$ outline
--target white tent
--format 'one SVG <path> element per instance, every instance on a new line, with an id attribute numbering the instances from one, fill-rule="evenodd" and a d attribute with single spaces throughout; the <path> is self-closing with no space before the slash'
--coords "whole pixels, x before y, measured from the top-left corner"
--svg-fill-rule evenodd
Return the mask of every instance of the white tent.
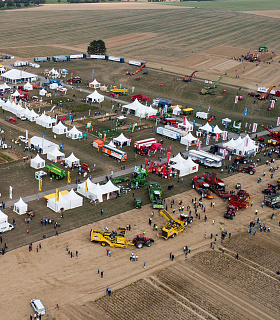
<path id="1" fill-rule="evenodd" d="M 20 198 L 14 205 L 13 211 L 20 215 L 25 214 L 28 209 L 28 205 L 23 201 L 21 197 Z"/>
<path id="2" fill-rule="evenodd" d="M 52 131 L 57 134 L 62 134 L 67 133 L 67 128 L 60 120 L 57 125 L 53 126 Z"/>
<path id="3" fill-rule="evenodd" d="M 45 160 L 42 159 L 39 155 L 38 153 L 35 158 L 31 159 L 30 164 L 30 166 L 36 169 L 44 168 L 45 166 Z"/>
<path id="4" fill-rule="evenodd" d="M 15 92 L 11 94 L 12 97 L 16 97 L 20 96 L 20 94 L 17 89 Z"/>
<path id="5" fill-rule="evenodd" d="M 88 198 L 92 199 L 93 200 L 97 199 L 96 195 L 93 194 L 92 191 L 94 189 L 95 185 L 89 178 L 87 180 L 79 184 L 78 184 L 77 188 L 77 192 Z M 89 191 L 86 191 L 86 187 L 87 185 L 87 190 Z"/>
<path id="6" fill-rule="evenodd" d="M 193 124 L 189 122 L 187 118 L 185 116 L 184 119 L 183 123 L 178 123 L 178 128 L 183 129 L 186 131 L 193 131 Z"/>
<path id="7" fill-rule="evenodd" d="M 106 184 L 102 186 L 102 190 L 103 188 L 107 193 L 107 199 L 111 198 L 110 197 L 110 194 L 118 192 L 117 193 L 121 192 L 120 191 L 120 188 L 114 185 L 110 179 Z"/>
<path id="8" fill-rule="evenodd" d="M 5 82 L 4 84 L 0 85 L 0 92 L 5 92 L 7 90 L 11 89 L 10 85 L 9 87 Z"/>
<path id="9" fill-rule="evenodd" d="M 249 136 L 250 135 L 246 135 L 245 137 L 241 139 L 241 143 L 237 144 L 236 147 L 236 154 L 238 155 L 255 154 L 257 151 L 258 147 L 255 143 Z"/>
<path id="10" fill-rule="evenodd" d="M 177 162 L 177 163 L 170 165 L 170 167 L 178 171 L 179 173 L 179 177 L 181 177 L 198 171 L 198 169 L 199 165 L 194 162 L 189 158 L 186 160 L 182 158 L 182 159 Z"/>
<path id="11" fill-rule="evenodd" d="M 98 93 L 96 89 L 94 92 L 87 96 L 86 101 L 89 102 L 97 102 L 99 103 L 104 101 L 104 96 Z"/>
<path id="12" fill-rule="evenodd" d="M 222 118 L 222 124 L 225 125 L 226 123 L 230 123 L 231 121 L 232 120 L 228 118 L 224 118 L 223 120 Z"/>
<path id="13" fill-rule="evenodd" d="M 196 143 L 197 139 L 198 138 L 196 138 L 189 132 L 186 136 L 182 136 L 180 142 L 180 143 L 184 145 L 190 145 Z"/>
<path id="14" fill-rule="evenodd" d="M 58 83 L 52 83 L 49 85 L 49 89 L 56 90 L 58 87 Z"/>
<path id="15" fill-rule="evenodd" d="M 82 138 L 83 135 L 81 131 L 80 131 L 74 126 L 73 128 L 66 133 L 66 137 L 73 139 L 73 140 L 76 139 Z"/>
<path id="16" fill-rule="evenodd" d="M 91 191 L 96 197 L 96 200 L 97 198 L 99 202 L 103 202 L 103 195 L 106 195 L 106 199 L 107 198 L 107 194 L 108 192 L 103 189 L 102 186 L 98 185 L 100 184 L 99 183 L 95 184 Z"/>
<path id="17" fill-rule="evenodd" d="M 131 140 L 127 138 L 122 134 L 124 133 L 121 133 L 118 137 L 114 138 L 113 137 L 113 142 L 119 146 L 121 147 L 125 144 L 126 145 L 130 145 L 130 142 Z"/>
<path id="18" fill-rule="evenodd" d="M 49 75 L 53 77 L 51 78 L 57 78 L 59 76 L 59 72 L 53 68 L 53 69 L 49 71 Z"/>
<path id="19" fill-rule="evenodd" d="M 214 132 L 212 133 L 217 134 L 222 134 L 220 133 L 225 132 L 221 130 L 218 126 L 217 124 L 214 128 Z"/>
<path id="20" fill-rule="evenodd" d="M 90 84 L 89 82 L 89 87 L 96 88 L 94 89 L 100 88 L 100 84 L 95 78 Z"/>
<path id="21" fill-rule="evenodd" d="M 169 161 L 169 163 L 176 163 L 184 159 L 179 152 L 175 157 L 172 157 Z"/>
<path id="22" fill-rule="evenodd" d="M 59 148 L 59 145 L 52 142 L 44 138 L 36 136 L 35 136 L 30 139 L 30 143 L 31 147 L 36 149 L 37 148 L 41 149 L 42 153 L 42 154 L 46 154 L 46 153 L 51 151 L 54 148 Z"/>
<path id="23" fill-rule="evenodd" d="M 29 91 L 33 90 L 33 86 L 29 83 L 31 82 L 27 82 L 24 86 L 24 89 Z"/>
<path id="24" fill-rule="evenodd" d="M 37 124 L 42 126 L 46 128 L 52 128 L 53 124 L 54 126 L 56 122 L 56 119 L 55 118 L 51 118 L 51 117 L 45 114 L 40 114 L 42 115 L 35 119 L 35 120 Z"/>
<path id="25" fill-rule="evenodd" d="M 173 110 L 173 112 L 172 110 L 173 115 L 180 115 L 181 111 L 181 108 L 178 106 L 176 106 Z"/>
<path id="26" fill-rule="evenodd" d="M 71 169 L 74 166 L 79 166 L 80 162 L 80 160 L 76 157 L 75 156 L 72 151 L 71 155 L 66 158 L 65 159 L 65 164 L 67 164 Z"/>
<path id="27" fill-rule="evenodd" d="M 108 145 L 108 146 L 113 147 L 115 147 L 115 145 L 112 140 L 111 140 Z"/>
<path id="28" fill-rule="evenodd" d="M 223 147 L 224 147 L 234 150 L 236 149 L 236 139 L 235 141 L 232 137 L 228 142 L 223 143 Z"/>
<path id="29" fill-rule="evenodd" d="M 4 66 L 0 66 L 0 72 L 1 74 L 5 72 L 6 72 L 6 70 Z"/>
<path id="30" fill-rule="evenodd" d="M 207 133 L 212 132 L 212 128 L 209 124 L 208 121 L 207 123 L 199 128 L 199 131 L 206 131 Z"/>
<path id="31" fill-rule="evenodd" d="M 15 83 L 24 81 L 30 81 L 32 82 L 37 80 L 38 78 L 38 76 L 34 74 L 21 70 L 16 69 L 12 69 L 2 74 L 1 77 L 5 80 L 3 81 L 11 82 Z"/>
<path id="32" fill-rule="evenodd" d="M 56 201 L 56 197 L 55 197 L 48 199 L 47 206 L 48 207 L 54 211 L 57 212 L 61 209 L 67 210 L 82 206 L 83 204 L 83 198 L 75 193 L 73 189 L 68 193 L 63 195 L 59 192 L 59 201 Z"/>
<path id="33" fill-rule="evenodd" d="M 65 158 L 65 154 L 58 150 L 60 149 L 56 148 L 53 148 L 52 150 L 47 153 L 47 159 L 54 162 L 60 161 L 64 159 Z"/>
<path id="34" fill-rule="evenodd" d="M 8 216 L 0 210 L 0 224 L 5 223 L 9 222 L 8 221 Z"/>
<path id="35" fill-rule="evenodd" d="M 47 92 L 44 88 L 40 90 L 39 93 L 40 96 L 44 96 L 48 93 Z"/>
<path id="36" fill-rule="evenodd" d="M 155 109 L 150 106 L 149 107 L 147 106 L 142 106 L 142 108 L 137 109 L 135 115 L 138 117 L 145 118 L 143 117 L 148 117 L 154 115 L 159 111 Z"/>
<path id="37" fill-rule="evenodd" d="M 31 111 L 30 109 L 28 113 L 27 109 L 28 110 L 27 108 L 26 111 L 25 115 L 27 119 L 31 122 L 37 121 L 35 120 L 40 116 L 32 109 Z"/>

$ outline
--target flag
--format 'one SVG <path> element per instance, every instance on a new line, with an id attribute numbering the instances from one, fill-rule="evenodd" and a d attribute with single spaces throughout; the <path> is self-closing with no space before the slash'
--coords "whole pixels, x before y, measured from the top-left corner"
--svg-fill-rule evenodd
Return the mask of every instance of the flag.
<path id="1" fill-rule="evenodd" d="M 210 111 L 211 105 L 209 105 L 208 108 L 208 114 Z"/>
<path id="2" fill-rule="evenodd" d="M 70 171 L 68 171 L 68 183 L 71 183 L 71 180 Z"/>
<path id="3" fill-rule="evenodd" d="M 208 133 L 206 140 L 206 145 L 209 145 L 210 139 L 210 135 Z"/>
<path id="4" fill-rule="evenodd" d="M 275 100 L 271 100 L 271 104 L 270 107 L 271 109 L 274 108 L 275 102 Z"/>
<path id="5" fill-rule="evenodd" d="M 200 105 L 200 113 L 202 110 L 202 102 Z"/>
<path id="6" fill-rule="evenodd" d="M 245 146 L 247 147 L 248 146 L 249 138 L 247 137 L 245 141 Z"/>
<path id="7" fill-rule="evenodd" d="M 248 112 L 248 108 L 245 108 L 244 111 L 244 116 L 246 116 Z"/>
<path id="8" fill-rule="evenodd" d="M 145 170 L 146 170 L 148 162 L 148 158 L 146 158 L 145 163 L 145 168 L 144 166 Z"/>
<path id="9" fill-rule="evenodd" d="M 184 125 L 186 125 L 187 121 L 187 117 L 184 117 L 183 124 Z"/>
<path id="10" fill-rule="evenodd" d="M 73 77 L 73 72 L 71 72 L 71 77 Z"/>
<path id="11" fill-rule="evenodd" d="M 132 92 L 133 94 L 135 89 L 133 85 L 132 90 Z"/>
<path id="12" fill-rule="evenodd" d="M 94 74 L 94 68 L 92 71 L 92 77 Z M 72 71 L 72 73 L 73 73 L 73 72 Z"/>
<path id="13" fill-rule="evenodd" d="M 227 138 L 228 133 L 229 132 L 225 131 L 223 133 L 223 139 L 224 141 L 228 139 Z"/>
<path id="14" fill-rule="evenodd" d="M 89 192 L 88 187 L 87 181 L 86 180 L 85 188 L 85 192 Z"/>
<path id="15" fill-rule="evenodd" d="M 280 124 L 280 117 L 278 117 L 277 120 L 277 126 L 279 126 Z"/>
<path id="16" fill-rule="evenodd" d="M 106 133 L 104 133 L 104 142 L 106 138 Z"/>
<path id="17" fill-rule="evenodd" d="M 198 149 L 201 150 L 202 145 L 202 141 L 200 141 Z"/>
<path id="18" fill-rule="evenodd" d="M 253 123 L 252 132 L 256 132 L 257 130 L 257 125 L 258 127 L 257 123 Z"/>
<path id="19" fill-rule="evenodd" d="M 200 142 L 200 138 L 197 139 L 196 147 L 199 148 Z"/>
<path id="20" fill-rule="evenodd" d="M 195 118 L 193 121 L 193 127 L 195 127 Z"/>
<path id="21" fill-rule="evenodd" d="M 216 133 L 216 137 L 215 142 L 218 142 L 219 138 L 219 133 Z"/>
<path id="22" fill-rule="evenodd" d="M 214 133 L 214 130 L 215 126 L 213 124 L 212 126 L 212 133 Z"/>
<path id="23" fill-rule="evenodd" d="M 39 191 L 42 191 L 42 179 L 39 179 Z"/>
<path id="24" fill-rule="evenodd" d="M 56 189 L 56 200 L 58 203 L 59 199 L 59 191 L 60 190 Z"/>
<path id="25" fill-rule="evenodd" d="M 160 114 L 160 118 L 163 118 L 163 109 L 161 109 Z"/>
<path id="26" fill-rule="evenodd" d="M 153 162 L 151 159 L 150 164 L 150 170 L 148 171 L 152 172 Z"/>
<path id="27" fill-rule="evenodd" d="M 186 147 L 186 151 L 188 151 L 189 147 L 189 142 L 188 140 Z"/>
<path id="28" fill-rule="evenodd" d="M 168 164 L 170 159 L 171 151 L 169 149 L 167 156 L 167 164 Z"/>
<path id="29" fill-rule="evenodd" d="M 238 100 L 238 96 L 235 96 L 235 104 L 237 104 Z"/>
<path id="30" fill-rule="evenodd" d="M 29 137 L 28 139 L 28 147 L 30 148 L 31 143 L 31 139 Z"/>

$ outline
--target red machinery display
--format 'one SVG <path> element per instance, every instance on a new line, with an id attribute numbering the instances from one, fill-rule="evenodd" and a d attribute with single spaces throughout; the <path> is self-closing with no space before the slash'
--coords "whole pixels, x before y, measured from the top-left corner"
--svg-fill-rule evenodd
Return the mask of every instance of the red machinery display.
<path id="1" fill-rule="evenodd" d="M 192 79 L 196 72 L 197 72 L 199 71 L 194 71 L 190 76 L 186 75 L 183 79 L 184 82 L 188 82 L 192 81 Z"/>
<path id="2" fill-rule="evenodd" d="M 280 143 L 280 132 L 278 132 L 271 130 L 268 128 L 262 125 L 260 126 L 262 127 L 269 132 L 271 137 L 276 141 L 276 142 L 278 146 Z"/>

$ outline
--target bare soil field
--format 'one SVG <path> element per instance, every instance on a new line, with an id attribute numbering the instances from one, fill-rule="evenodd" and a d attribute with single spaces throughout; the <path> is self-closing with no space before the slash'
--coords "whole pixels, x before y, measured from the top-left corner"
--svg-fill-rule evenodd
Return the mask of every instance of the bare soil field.
<path id="1" fill-rule="evenodd" d="M 104 40 L 107 48 L 112 48 L 121 45 L 123 45 L 139 41 L 139 37 L 142 40 L 144 40 L 152 38 L 157 36 L 157 34 L 156 33 L 148 32 L 146 33 L 132 33 L 115 37 L 111 38 L 108 38 Z"/>
<path id="2" fill-rule="evenodd" d="M 266 10 L 262 11 L 247 11 L 243 13 L 258 15 L 272 18 L 278 18 L 279 20 L 280 16 L 280 10 Z"/>
<path id="3" fill-rule="evenodd" d="M 204 51 L 203 53 L 206 54 L 220 55 L 226 57 L 238 57 L 245 53 L 247 49 L 248 50 L 246 47 L 242 48 L 230 46 L 229 46 L 220 45 Z"/>
<path id="4" fill-rule="evenodd" d="M 277 210 L 273 221 L 269 219 L 273 210 L 267 207 L 262 210 L 260 192 L 270 180 L 268 174 L 260 185 L 256 183 L 256 179 L 267 167 L 258 167 L 255 176 L 240 174 L 225 179 L 228 190 L 233 189 L 236 182 L 241 182 L 243 188 L 249 192 L 255 204 L 246 210 L 240 210 L 233 221 L 224 219 L 223 215 L 226 205 L 220 198 L 215 198 L 215 208 L 210 208 L 210 201 L 204 200 L 208 222 L 196 219 L 176 238 L 166 241 L 158 237 L 156 232 L 147 224 L 152 210 L 149 204 L 139 210 L 135 209 L 53 237 L 33 243 L 33 250 L 29 253 L 27 245 L 9 252 L 0 258 L 2 267 L 0 273 L 2 281 L 0 292 L 5 295 L 5 306 L 1 310 L 6 320 L 29 316 L 31 311 L 29 300 L 38 296 L 43 302 L 51 319 L 74 320 L 85 319 L 94 319 L 92 312 L 96 310 L 98 319 L 118 319 L 121 314 L 132 314 L 134 319 L 155 319 L 163 316 L 162 309 L 167 313 L 165 319 L 171 319 L 173 314 L 176 319 L 186 319 L 187 312 L 195 319 L 240 319 L 239 313 L 247 319 L 276 319 L 280 313 L 276 297 L 279 290 L 279 283 L 272 263 L 279 261 L 279 247 L 277 247 L 280 231 L 277 223 L 280 217 Z M 145 230 L 147 236 L 151 236 L 156 240 L 152 247 L 137 250 L 138 261 L 130 262 L 129 257 L 131 251 L 136 252 L 133 247 L 126 249 L 111 248 L 112 257 L 106 256 L 106 249 L 89 241 L 89 232 L 91 228 L 102 229 L 106 226 L 111 230 L 131 223 L 132 229 L 128 234 L 128 239 Z M 224 244 L 226 254 L 216 252 L 221 245 L 217 242 L 216 251 L 209 251 L 210 233 L 220 234 L 220 225 L 232 234 L 231 240 L 227 238 Z M 259 216 L 271 229 L 271 233 L 257 233 L 255 237 L 251 234 L 251 238 L 246 241 L 249 222 L 257 219 L 253 211 L 259 208 Z M 197 193 L 192 190 L 165 200 L 168 206 L 172 198 L 175 202 L 175 216 L 178 216 L 178 200 L 182 199 L 185 205 L 190 204 L 192 198 L 197 197 Z M 160 227 L 166 222 L 156 211 L 152 222 Z M 192 250 L 186 262 L 182 248 L 187 244 Z M 72 252 L 78 250 L 78 257 L 71 258 L 66 252 L 67 244 Z M 106 284 L 113 291 L 112 297 L 105 296 Z M 241 248 L 243 242 L 249 242 L 248 250 Z M 171 251 L 175 256 L 175 262 L 168 259 Z M 40 241 L 42 248 L 37 254 L 36 247 Z M 9 245 L 7 235 L 3 234 L 3 241 Z M 168 305 L 172 312 L 167 310 L 163 301 L 169 301 Z M 233 255 L 240 249 L 238 262 Z M 98 269 L 104 272 L 104 278 L 99 277 Z M 176 307 L 177 312 L 175 317 L 173 309 L 172 305 Z M 273 257 L 272 262 L 262 261 Z M 58 302 L 60 310 L 54 309 Z M 206 231 L 208 239 L 203 239 Z M 142 267 L 146 261 L 146 270 Z M 9 276 L 4 276 L 9 269 Z M 253 248 L 257 258 L 252 254 Z M 263 248 L 259 252 L 258 245 Z M 212 219 L 216 221 L 213 226 Z M 103 316 L 104 311 L 108 316 Z"/>

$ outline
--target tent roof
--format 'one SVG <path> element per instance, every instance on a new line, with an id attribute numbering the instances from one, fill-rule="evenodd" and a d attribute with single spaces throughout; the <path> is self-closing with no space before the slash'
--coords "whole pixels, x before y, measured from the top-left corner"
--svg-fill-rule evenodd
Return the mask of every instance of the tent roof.
<path id="1" fill-rule="evenodd" d="M 60 121 L 52 128 L 61 129 L 67 129 L 67 127 Z"/>
<path id="2" fill-rule="evenodd" d="M 231 149 L 235 149 L 236 147 L 236 139 L 235 141 L 232 137 L 229 142 L 223 143 L 223 146 L 227 147 Z"/>
<path id="3" fill-rule="evenodd" d="M 43 197 L 48 200 L 52 198 L 56 197 L 56 193 L 54 193 L 50 194 Z M 70 192 L 66 190 L 60 192 L 59 190 L 59 195 L 64 195 Z"/>
<path id="4" fill-rule="evenodd" d="M 95 78 L 90 84 L 100 84 Z"/>
<path id="5" fill-rule="evenodd" d="M 99 145 L 102 145 L 103 143 L 103 141 L 99 139 L 95 139 L 97 140 L 92 141 Z"/>
<path id="6" fill-rule="evenodd" d="M 14 206 L 20 207 L 28 205 L 23 201 L 23 200 L 20 196 L 20 198 L 15 204 L 14 202 Z"/>
<path id="7" fill-rule="evenodd" d="M 184 160 L 184 159 L 179 152 L 175 157 L 171 158 L 169 162 L 175 162 L 176 163 L 182 160 Z"/>
<path id="8" fill-rule="evenodd" d="M 55 157 L 59 157 L 64 156 L 66 155 L 58 150 L 60 149 L 54 148 L 49 152 L 47 154 L 52 156 Z"/>
<path id="9" fill-rule="evenodd" d="M 69 135 L 70 134 L 82 135 L 82 132 L 80 131 L 74 126 L 71 130 L 68 131 Z"/>
<path id="10" fill-rule="evenodd" d="M 13 94 L 10 95 L 14 97 L 20 96 L 20 94 L 17 89 Z"/>
<path id="11" fill-rule="evenodd" d="M 82 197 L 75 193 L 76 192 L 72 189 L 71 188 L 70 192 L 66 193 L 68 194 L 63 195 L 63 199 L 70 200 L 68 201 L 73 201 L 79 199 L 83 198 Z"/>
<path id="12" fill-rule="evenodd" d="M 187 167 L 190 167 L 197 166 L 197 164 L 189 158 L 187 159 L 181 158 L 183 159 L 179 160 L 176 164 L 171 165 L 171 167 L 175 169 L 180 171 L 181 170 L 182 170 Z"/>
<path id="13" fill-rule="evenodd" d="M 64 159 L 70 162 L 75 162 L 80 160 L 73 154 L 73 152 L 70 154 L 71 155 Z"/>
<path id="14" fill-rule="evenodd" d="M 140 110 L 144 107 L 146 107 L 137 100 L 139 99 L 135 99 L 133 102 L 127 105 L 125 105 L 122 107 L 133 110 L 137 110 L 140 109 Z"/>
<path id="15" fill-rule="evenodd" d="M 187 140 L 191 141 L 195 140 L 196 142 L 197 138 L 192 135 L 193 134 L 189 132 L 186 136 L 182 137 L 183 140 Z"/>
<path id="16" fill-rule="evenodd" d="M 0 84 L 0 88 L 7 89 L 12 88 L 5 83 L 1 85 Z"/>
<path id="17" fill-rule="evenodd" d="M 175 111 L 181 111 L 181 109 L 178 105 L 172 110 Z"/>
<path id="18" fill-rule="evenodd" d="M 18 80 L 24 78 L 37 78 L 37 75 L 21 70 L 16 69 L 12 69 L 8 71 L 7 72 L 2 74 L 1 77 L 10 79 L 14 80 Z"/>
<path id="19" fill-rule="evenodd" d="M 7 221 L 8 217 L 4 212 L 0 210 L 0 217 L 2 217 L 6 219 Z"/>
<path id="20" fill-rule="evenodd" d="M 114 141 L 122 142 L 126 142 L 130 140 L 131 139 L 126 138 L 122 132 L 118 137 L 114 138 Z"/>
<path id="21" fill-rule="evenodd" d="M 217 124 L 214 128 L 214 133 L 218 134 L 217 133 L 219 134 L 223 132 L 218 126 Z"/>
<path id="22" fill-rule="evenodd" d="M 225 118 L 221 120 L 223 121 L 221 122 L 231 122 L 231 119 L 227 118 Z"/>
<path id="23" fill-rule="evenodd" d="M 30 116 L 31 116 L 35 117 L 39 115 L 32 109 L 31 111 L 30 109 Z"/>
<path id="24" fill-rule="evenodd" d="M 35 158 L 31 159 L 32 160 L 36 162 L 40 162 L 44 161 L 39 155 L 38 153 Z"/>
<path id="25" fill-rule="evenodd" d="M 201 130 L 208 131 L 206 132 L 211 132 L 212 131 L 212 127 L 210 126 L 208 122 L 207 123 L 199 128 Z"/>
<path id="26" fill-rule="evenodd" d="M 116 147 L 115 146 L 112 140 L 111 140 L 108 145 L 108 146 L 112 147 Z"/>
<path id="27" fill-rule="evenodd" d="M 94 91 L 94 92 L 87 96 L 87 98 L 94 99 L 99 99 L 103 97 L 104 99 L 104 96 L 97 92 L 97 90 Z"/>
<path id="28" fill-rule="evenodd" d="M 108 193 L 116 191 L 119 191 L 119 187 L 115 186 L 110 179 L 106 184 L 102 186 L 102 189 L 106 191 Z"/>

